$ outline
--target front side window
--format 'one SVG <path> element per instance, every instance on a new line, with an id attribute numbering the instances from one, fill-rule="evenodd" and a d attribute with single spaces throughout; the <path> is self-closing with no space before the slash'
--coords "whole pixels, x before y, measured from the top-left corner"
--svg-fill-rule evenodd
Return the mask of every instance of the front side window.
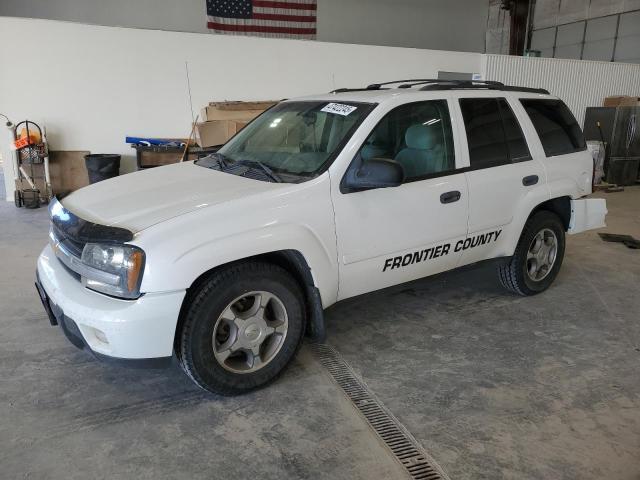
<path id="1" fill-rule="evenodd" d="M 371 104 L 347 102 L 308 101 L 310 102 L 283 102 L 265 112 L 243 129 L 218 151 L 219 157 L 232 166 L 239 163 L 252 164 L 261 163 L 285 181 L 294 181 L 314 176 L 330 162 L 372 108 Z"/>
<path id="2" fill-rule="evenodd" d="M 394 160 L 401 164 L 405 173 L 405 183 L 456 169 L 455 168 L 455 158 L 450 116 L 446 100 L 435 100 L 407 104 L 397 107 L 386 115 L 374 129 L 365 142 L 360 151 L 361 160 L 365 162 L 373 158 L 380 158 Z"/>
<path id="3" fill-rule="evenodd" d="M 566 154 L 587 149 L 582 132 L 573 115 L 566 105 L 561 100 L 549 99 L 520 99 L 522 104 L 530 118 L 539 137 L 547 157 Z"/>

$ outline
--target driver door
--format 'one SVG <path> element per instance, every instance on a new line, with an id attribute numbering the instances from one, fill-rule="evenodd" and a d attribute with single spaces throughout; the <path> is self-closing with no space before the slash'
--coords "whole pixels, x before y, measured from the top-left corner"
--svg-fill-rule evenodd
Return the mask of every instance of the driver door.
<path id="1" fill-rule="evenodd" d="M 455 163 L 457 158 L 462 158 L 453 137 L 459 133 L 452 127 L 449 102 L 443 99 L 410 103 L 394 108 L 379 122 L 363 145 L 349 168 L 355 168 L 372 158 L 383 158 L 398 161 L 405 171 L 405 182 L 398 187 L 373 189 L 362 191 L 332 190 L 336 224 L 340 281 L 338 300 L 456 268 L 462 253 L 456 248 L 467 236 L 468 193 L 466 175 L 456 170 L 464 166 Z"/>

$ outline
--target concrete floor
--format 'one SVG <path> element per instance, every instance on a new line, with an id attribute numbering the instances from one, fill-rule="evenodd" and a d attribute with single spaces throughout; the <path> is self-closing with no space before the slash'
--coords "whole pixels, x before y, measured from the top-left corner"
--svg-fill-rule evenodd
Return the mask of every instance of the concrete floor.
<path id="1" fill-rule="evenodd" d="M 640 479 L 640 276 L 640 251 L 601 241 L 594 232 L 569 238 L 563 269 L 551 290 L 534 298 L 517 298 L 501 290 L 490 265 L 450 273 L 342 303 L 327 310 L 329 341 L 453 479 L 555 479 Z M 288 372 L 271 387 L 242 397 L 218 398 L 199 392 L 176 367 L 165 371 L 128 370 L 100 364 L 70 345 L 59 330 L 50 327 L 33 289 L 34 261 L 47 236 L 46 210 L 16 210 L 11 203 L 0 202 L 0 421 L 0 469 L 2 478 L 55 479 L 84 478 L 279 478 L 373 479 L 404 478 L 401 470 L 305 346 Z M 640 235 L 640 188 L 628 188 L 625 192 L 606 195 L 609 203 L 608 232 Z"/>

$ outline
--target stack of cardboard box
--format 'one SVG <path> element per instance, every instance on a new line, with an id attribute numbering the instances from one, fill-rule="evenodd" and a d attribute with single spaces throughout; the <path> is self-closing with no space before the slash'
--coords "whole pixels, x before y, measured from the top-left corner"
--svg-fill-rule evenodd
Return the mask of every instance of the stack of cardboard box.
<path id="1" fill-rule="evenodd" d="M 633 106 L 640 106 L 640 97 L 630 96 L 611 96 L 605 98 L 603 102 L 603 107 Z"/>
<path id="2" fill-rule="evenodd" d="M 196 141 L 202 147 L 210 147 L 224 144 L 248 123 L 261 113 L 276 103 L 273 101 L 245 102 L 236 101 L 232 102 L 211 102 L 201 110 L 200 119 L 202 122 L 197 124 L 196 129 Z"/>

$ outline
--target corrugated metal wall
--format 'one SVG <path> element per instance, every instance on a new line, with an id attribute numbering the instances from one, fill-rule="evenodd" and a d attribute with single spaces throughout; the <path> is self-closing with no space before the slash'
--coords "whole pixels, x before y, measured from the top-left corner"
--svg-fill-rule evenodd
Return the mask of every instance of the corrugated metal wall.
<path id="1" fill-rule="evenodd" d="M 486 64 L 485 79 L 497 81 L 512 85 L 545 88 L 552 94 L 562 98 L 573 112 L 581 126 L 583 125 L 585 110 L 587 106 L 601 106 L 605 97 L 615 95 L 630 95 L 640 96 L 640 65 L 619 63 L 527 57 L 521 57 L 498 55 L 486 55 Z"/>

